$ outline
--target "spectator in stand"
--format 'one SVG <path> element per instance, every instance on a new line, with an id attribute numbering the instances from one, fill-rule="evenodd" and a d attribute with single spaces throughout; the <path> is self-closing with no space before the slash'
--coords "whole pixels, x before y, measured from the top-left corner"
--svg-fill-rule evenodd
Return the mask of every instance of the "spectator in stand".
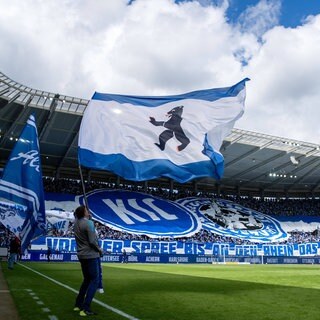
<path id="1" fill-rule="evenodd" d="M 47 261 L 50 262 L 51 261 L 51 257 L 52 251 L 50 246 L 48 246 L 47 253 Z"/>
<path id="2" fill-rule="evenodd" d="M 128 259 L 127 254 L 125 249 L 123 249 L 122 254 L 122 263 L 127 263 L 128 261 Z"/>

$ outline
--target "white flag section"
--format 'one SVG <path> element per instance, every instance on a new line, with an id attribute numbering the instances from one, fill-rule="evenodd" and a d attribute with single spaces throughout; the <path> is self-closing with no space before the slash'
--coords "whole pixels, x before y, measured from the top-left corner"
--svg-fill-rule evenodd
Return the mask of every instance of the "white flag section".
<path id="1" fill-rule="evenodd" d="M 13 149 L 5 167 L 2 178 L 0 180 L 0 198 L 7 200 L 14 204 L 20 204 L 16 208 L 23 206 L 23 210 L 12 210 L 12 208 L 3 211 L 2 220 L 2 224 L 21 238 L 22 252 L 26 249 L 32 239 L 45 233 L 45 222 L 46 224 L 44 197 L 38 137 L 34 115 L 31 114 L 20 136 Z"/>
<path id="2" fill-rule="evenodd" d="M 153 179 L 163 176 L 168 177 L 183 183 L 194 178 L 210 176 L 219 179 L 223 176 L 224 160 L 219 150 L 224 138 L 231 132 L 236 120 L 240 118 L 244 112 L 245 92 L 245 85 L 247 78 L 231 87 L 221 88 L 197 91 L 174 96 L 152 97 L 132 96 L 95 93 L 87 107 L 82 120 L 79 136 L 79 163 L 85 167 L 111 171 L 127 180 L 140 181 Z"/>
<path id="3" fill-rule="evenodd" d="M 18 236 L 22 229 L 23 224 L 25 220 L 27 213 L 27 208 L 24 206 L 18 205 L 18 204 L 1 201 L 0 202 L 0 222 L 12 232 L 16 234 Z"/>

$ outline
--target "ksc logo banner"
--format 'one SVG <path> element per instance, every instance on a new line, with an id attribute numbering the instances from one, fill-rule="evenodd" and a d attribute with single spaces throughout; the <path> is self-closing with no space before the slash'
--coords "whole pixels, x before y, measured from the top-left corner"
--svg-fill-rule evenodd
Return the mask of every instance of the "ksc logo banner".
<path id="1" fill-rule="evenodd" d="M 186 208 L 198 214 L 203 228 L 219 235 L 246 239 L 252 242 L 274 242 L 286 240 L 288 236 L 276 219 L 256 211 L 242 206 L 231 201 L 221 199 L 195 198 L 178 199 L 176 202 L 182 205 Z"/>
<path id="2" fill-rule="evenodd" d="M 98 190 L 87 194 L 88 205 L 92 214 L 95 219 L 115 229 L 138 234 L 144 234 L 153 237 L 178 237 L 191 236 L 201 229 L 201 224 L 197 215 L 177 203 L 155 197 L 151 195 L 136 192 L 117 190 Z M 78 201 L 84 205 L 84 199 L 82 195 Z"/>

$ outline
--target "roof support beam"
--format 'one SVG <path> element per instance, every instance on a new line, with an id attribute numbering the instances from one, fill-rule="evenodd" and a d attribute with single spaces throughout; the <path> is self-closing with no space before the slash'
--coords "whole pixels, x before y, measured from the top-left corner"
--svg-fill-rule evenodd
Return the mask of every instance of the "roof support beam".
<path id="1" fill-rule="evenodd" d="M 249 168 L 243 171 L 238 173 L 230 178 L 230 181 L 232 178 L 232 180 L 237 178 L 249 172 L 262 166 L 279 158 L 286 154 L 286 153 L 287 152 L 283 151 L 278 154 L 268 159 L 267 159 L 261 163 L 256 164 L 256 165 Z"/>
<path id="2" fill-rule="evenodd" d="M 59 94 L 56 94 L 53 99 L 50 105 L 49 112 L 48 116 L 45 123 L 41 129 L 39 133 L 39 141 L 41 142 L 44 135 L 46 131 L 49 126 L 50 120 L 55 110 L 57 105 L 57 101 L 59 98 Z"/>
<path id="3" fill-rule="evenodd" d="M 258 147 L 256 147 L 246 153 L 240 156 L 226 164 L 225 167 L 226 168 L 230 167 L 230 166 L 235 164 L 240 161 L 247 158 L 248 157 L 253 154 L 260 150 L 260 148 Z"/>
<path id="4" fill-rule="evenodd" d="M 6 93 L 10 91 L 10 89 L 8 88 L 6 88 L 1 91 L 0 92 L 0 96 L 5 94 Z"/>
<path id="5" fill-rule="evenodd" d="M 73 137 L 72 141 L 64 154 L 61 159 L 57 168 L 58 168 L 58 171 L 61 167 L 62 169 L 62 165 L 68 153 L 69 153 L 73 146 L 76 142 L 78 139 L 79 133 L 77 132 L 76 131 Z"/>
<path id="6" fill-rule="evenodd" d="M 13 103 L 21 94 L 21 92 L 19 92 L 9 100 L 8 103 L 9 104 Z"/>

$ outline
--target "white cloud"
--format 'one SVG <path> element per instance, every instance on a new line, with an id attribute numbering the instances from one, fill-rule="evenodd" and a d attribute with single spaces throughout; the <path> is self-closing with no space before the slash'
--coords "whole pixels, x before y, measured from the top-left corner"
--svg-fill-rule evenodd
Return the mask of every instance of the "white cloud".
<path id="1" fill-rule="evenodd" d="M 253 6 L 249 6 L 239 17 L 239 26 L 243 32 L 249 32 L 254 34 L 258 37 L 260 37 L 267 31 L 273 27 L 278 25 L 279 21 L 281 6 L 281 0 L 262 0 Z"/>
<path id="2" fill-rule="evenodd" d="M 250 126 L 253 131 L 260 131 L 282 136 L 313 142 L 320 142 L 320 129 L 318 123 L 320 116 L 320 110 L 317 106 L 320 98 L 319 88 L 320 84 L 320 16 L 310 20 L 303 26 L 293 29 L 286 29 L 282 27 L 276 27 L 266 33 L 263 38 L 264 43 L 245 69 L 248 75 L 252 78 L 252 82 L 248 84 L 248 104 L 250 105 L 244 118 L 238 124 L 246 127 Z"/>
<path id="3" fill-rule="evenodd" d="M 242 119 L 236 123 L 236 127 L 248 130 L 315 142 L 319 141 L 318 119 L 320 115 L 317 106 L 320 96 L 319 90 L 320 54 L 320 16 L 308 18 L 303 26 L 293 29 L 277 26 L 280 10 L 279 1 L 262 0 L 243 14 L 238 25 L 229 25 L 226 18 L 227 0 L 216 1 L 220 6 L 211 5 L 208 1 L 193 1 L 176 3 L 172 0 L 134 0 L 130 6 L 126 0 L 101 1 L 68 1 L 13 0 L 0 2 L 0 36 L 3 44 L 0 53 L 0 70 L 14 80 L 33 88 L 90 99 L 94 91 L 147 95 L 176 94 L 199 89 L 232 85 L 248 75 L 252 80 L 247 85 L 247 109 Z"/>

